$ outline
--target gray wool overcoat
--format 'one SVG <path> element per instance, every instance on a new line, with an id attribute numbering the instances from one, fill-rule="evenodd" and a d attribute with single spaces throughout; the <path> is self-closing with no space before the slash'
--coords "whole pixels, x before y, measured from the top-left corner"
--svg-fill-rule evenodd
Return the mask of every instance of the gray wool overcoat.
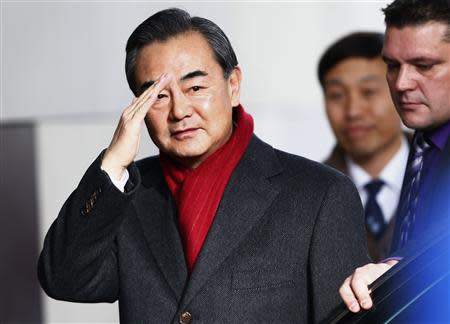
<path id="1" fill-rule="evenodd" d="M 53 298 L 76 302 L 113 302 L 118 300 L 121 323 L 212 323 L 311 323 L 321 321 L 340 301 L 338 290 L 343 281 L 358 266 L 368 262 L 362 206 L 357 191 L 347 177 L 321 164 L 277 150 L 253 136 L 250 144 L 234 171 L 226 188 L 215 217 L 191 275 L 187 273 L 182 244 L 177 226 L 177 209 L 161 171 L 158 157 L 151 157 L 132 164 L 129 168 L 130 177 L 125 194 L 119 191 L 100 168 L 101 154 L 90 166 L 78 186 L 65 203 L 46 237 L 38 268 L 40 282 L 47 294 Z"/>

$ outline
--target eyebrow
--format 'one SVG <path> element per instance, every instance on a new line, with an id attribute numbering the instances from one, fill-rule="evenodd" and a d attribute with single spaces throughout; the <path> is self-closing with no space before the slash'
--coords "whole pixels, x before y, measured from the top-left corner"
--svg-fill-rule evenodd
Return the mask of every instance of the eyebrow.
<path id="1" fill-rule="evenodd" d="M 415 64 L 422 63 L 427 62 L 425 63 L 437 64 L 441 62 L 441 59 L 433 57 L 429 57 L 421 56 L 422 57 L 417 57 L 410 60 L 411 63 Z"/>
<path id="2" fill-rule="evenodd" d="M 377 75 L 370 75 L 372 74 L 364 76 L 363 77 L 357 80 L 357 82 L 363 82 L 378 81 L 382 81 L 385 79 L 383 78 L 382 78 Z M 324 82 L 324 85 L 327 86 L 340 86 L 344 84 L 339 78 L 335 78 L 335 79 L 328 80 Z"/>
<path id="3" fill-rule="evenodd" d="M 374 81 L 381 81 L 379 80 L 383 81 L 385 80 L 384 78 L 379 76 L 380 75 L 369 75 L 365 76 L 358 80 L 361 82 Z"/>
<path id="4" fill-rule="evenodd" d="M 196 70 L 186 74 L 180 78 L 180 81 L 184 81 L 198 77 L 203 76 L 208 76 L 208 73 L 204 71 L 200 70 Z M 141 85 L 140 89 L 139 89 L 141 93 L 144 92 L 144 91 L 155 83 L 155 80 L 148 80 Z"/>
<path id="5" fill-rule="evenodd" d="M 407 59 L 406 62 L 410 63 L 415 64 L 423 62 L 438 63 L 440 62 L 439 58 L 433 57 L 422 56 L 418 56 L 410 59 Z M 397 62 L 396 60 L 383 55 L 382 58 L 385 63 L 392 62 Z"/>
<path id="6" fill-rule="evenodd" d="M 180 81 L 183 81 L 194 78 L 201 76 L 208 76 L 208 73 L 204 71 L 200 70 L 195 70 L 195 71 L 187 73 L 187 74 L 180 78 Z"/>
<path id="7" fill-rule="evenodd" d="M 332 79 L 330 80 L 326 80 L 324 83 L 325 86 L 339 86 L 343 84 L 339 79 Z"/>

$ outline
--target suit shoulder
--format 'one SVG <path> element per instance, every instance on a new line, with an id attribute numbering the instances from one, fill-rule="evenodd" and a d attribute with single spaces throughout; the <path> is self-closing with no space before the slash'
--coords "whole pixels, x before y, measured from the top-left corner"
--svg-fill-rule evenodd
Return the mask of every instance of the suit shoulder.
<path id="1" fill-rule="evenodd" d="M 307 181 L 317 183 L 317 182 L 329 185 L 335 182 L 351 182 L 351 180 L 344 174 L 331 167 L 304 157 L 285 152 L 275 149 L 275 152 L 284 170 L 289 177 L 294 178 L 301 178 L 302 182 Z"/>

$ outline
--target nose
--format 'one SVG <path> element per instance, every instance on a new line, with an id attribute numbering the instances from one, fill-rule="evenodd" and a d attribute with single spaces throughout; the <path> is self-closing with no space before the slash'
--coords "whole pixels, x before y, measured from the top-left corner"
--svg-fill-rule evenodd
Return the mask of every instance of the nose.
<path id="1" fill-rule="evenodd" d="M 183 92 L 178 89 L 172 89 L 172 96 L 170 114 L 169 116 L 171 120 L 181 120 L 192 115 L 193 111 L 193 107 L 192 107 L 191 103 Z"/>
<path id="2" fill-rule="evenodd" d="M 354 119 L 356 118 L 361 114 L 363 107 L 362 108 L 363 103 L 362 101 L 356 93 L 353 93 L 348 96 L 346 104 L 346 115 L 348 119 Z"/>
<path id="3" fill-rule="evenodd" d="M 401 66 L 396 75 L 394 75 L 394 82 L 395 88 L 396 90 L 401 92 L 413 89 L 415 84 L 414 78 L 413 77 L 413 73 L 409 67 L 407 66 Z"/>

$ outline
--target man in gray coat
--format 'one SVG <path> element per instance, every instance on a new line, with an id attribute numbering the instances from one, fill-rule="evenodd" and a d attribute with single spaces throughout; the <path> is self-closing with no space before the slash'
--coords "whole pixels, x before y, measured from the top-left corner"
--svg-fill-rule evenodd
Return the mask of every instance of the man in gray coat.
<path id="1" fill-rule="evenodd" d="M 347 178 L 320 164 L 275 149 L 253 135 L 253 120 L 239 103 L 241 72 L 234 52 L 225 34 L 212 22 L 177 9 L 169 9 L 157 13 L 139 25 L 129 38 L 127 45 L 126 70 L 129 85 L 136 97 L 130 106 L 124 110 L 110 145 L 91 165 L 53 223 L 46 237 L 38 268 L 40 282 L 47 294 L 58 299 L 80 302 L 119 302 L 121 323 L 206 323 L 229 322 L 306 323 L 320 321 L 339 302 L 338 289 L 340 283 L 354 267 L 367 262 L 362 206 L 355 188 Z M 160 155 L 133 162 L 139 147 L 141 122 L 145 122 L 151 138 L 160 150 Z"/>

